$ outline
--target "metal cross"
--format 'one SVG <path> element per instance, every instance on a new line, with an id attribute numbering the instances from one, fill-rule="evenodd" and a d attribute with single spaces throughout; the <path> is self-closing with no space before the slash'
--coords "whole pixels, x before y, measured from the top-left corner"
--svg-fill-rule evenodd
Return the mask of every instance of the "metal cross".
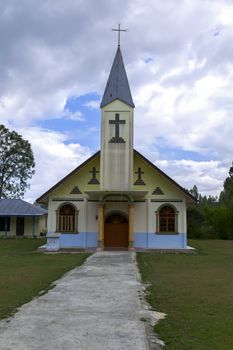
<path id="1" fill-rule="evenodd" d="M 118 47 L 120 47 L 120 32 L 126 32 L 127 30 L 126 29 L 122 29 L 120 28 L 121 24 L 119 22 L 118 27 L 118 29 L 112 29 L 112 31 L 117 31 L 118 33 Z"/>
<path id="2" fill-rule="evenodd" d="M 124 124 L 127 122 L 124 120 L 120 120 L 118 112 L 116 115 L 115 113 L 115 120 L 109 120 L 109 124 L 114 124 L 115 126 L 115 138 L 118 139 L 119 139 L 119 128 L 120 124 Z"/>
<path id="3" fill-rule="evenodd" d="M 142 175 L 143 173 L 144 175 L 144 173 L 140 167 L 137 169 L 139 170 L 134 173 L 137 174 L 138 174 L 138 179 L 139 181 L 143 179 L 141 179 Z"/>

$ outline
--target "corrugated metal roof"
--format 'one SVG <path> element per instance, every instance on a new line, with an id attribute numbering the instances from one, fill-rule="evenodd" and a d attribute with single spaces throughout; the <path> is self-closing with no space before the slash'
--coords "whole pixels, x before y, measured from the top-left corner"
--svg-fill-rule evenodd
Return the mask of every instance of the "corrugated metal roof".
<path id="1" fill-rule="evenodd" d="M 101 104 L 100 106 L 103 107 L 113 101 L 117 99 L 118 99 L 133 107 L 134 107 L 134 105 L 126 73 L 120 47 L 118 47 L 112 67 L 110 73 L 104 93 Z"/>
<path id="2" fill-rule="evenodd" d="M 31 204 L 21 199 L 0 199 L 0 216 L 39 216 L 47 214 L 47 210 L 40 207 L 36 205 Z"/>

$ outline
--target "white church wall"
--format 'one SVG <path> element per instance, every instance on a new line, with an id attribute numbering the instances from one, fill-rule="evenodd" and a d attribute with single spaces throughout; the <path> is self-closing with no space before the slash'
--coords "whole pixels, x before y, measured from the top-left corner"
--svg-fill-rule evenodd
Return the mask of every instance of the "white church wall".
<path id="1" fill-rule="evenodd" d="M 148 231 L 147 218 L 147 202 L 136 202 L 134 203 L 135 213 L 135 217 L 134 228 L 135 232 L 146 232 Z"/>
<path id="2" fill-rule="evenodd" d="M 97 247 L 98 235 L 98 202 L 87 202 L 87 218 L 86 237 L 86 247 L 89 248 L 93 248 Z"/>
<path id="3" fill-rule="evenodd" d="M 98 232 L 98 202 L 88 202 L 87 205 L 87 232 Z"/>

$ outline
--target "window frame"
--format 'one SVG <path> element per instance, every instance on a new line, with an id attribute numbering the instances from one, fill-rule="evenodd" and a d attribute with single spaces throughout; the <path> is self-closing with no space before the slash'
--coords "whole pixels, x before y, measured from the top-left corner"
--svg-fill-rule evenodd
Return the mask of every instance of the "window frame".
<path id="1" fill-rule="evenodd" d="M 10 232 L 11 221 L 10 216 L 0 216 L 0 220 L 3 222 L 0 222 L 0 232 L 5 232 L 5 219 L 7 219 L 7 232 Z"/>
<path id="2" fill-rule="evenodd" d="M 59 232 L 63 234 L 70 234 L 79 233 L 78 230 L 78 216 L 79 212 L 75 205 L 73 203 L 69 202 L 64 202 L 57 208 L 56 213 L 56 232 Z M 61 227 L 60 216 L 60 210 L 66 206 L 71 206 L 74 210 L 74 220 L 72 230 L 69 230 L 63 228 L 65 227 Z"/>
<path id="3" fill-rule="evenodd" d="M 155 213 L 156 215 L 156 234 L 163 235 L 175 235 L 179 233 L 178 230 L 178 216 L 179 212 L 174 205 L 171 205 L 170 203 L 166 203 L 162 205 L 161 205 Z M 166 207 L 170 207 L 174 212 L 174 221 L 175 219 L 174 226 L 174 230 L 175 231 L 171 230 L 162 231 L 160 227 L 160 211 Z M 166 222 L 166 226 L 168 226 L 168 222 Z M 167 221 L 169 219 L 168 217 Z"/>

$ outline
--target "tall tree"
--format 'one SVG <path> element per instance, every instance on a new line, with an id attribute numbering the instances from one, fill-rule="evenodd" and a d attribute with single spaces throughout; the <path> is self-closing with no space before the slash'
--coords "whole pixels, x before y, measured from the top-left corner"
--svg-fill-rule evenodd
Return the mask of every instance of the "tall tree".
<path id="1" fill-rule="evenodd" d="M 220 194 L 219 202 L 222 204 L 231 205 L 233 205 L 233 162 L 229 170 L 229 175 L 225 180 L 223 185 L 224 189 L 223 190 Z"/>
<path id="2" fill-rule="evenodd" d="M 197 199 L 199 199 L 199 195 L 197 186 L 195 184 L 192 189 L 189 190 L 190 193 Z"/>
<path id="3" fill-rule="evenodd" d="M 30 143 L 22 138 L 17 132 L 8 130 L 4 125 L 0 125 L 0 198 L 15 198 L 23 196 L 26 190 L 29 186 L 28 181 L 34 173 L 34 169 L 35 165 L 34 158 Z"/>

